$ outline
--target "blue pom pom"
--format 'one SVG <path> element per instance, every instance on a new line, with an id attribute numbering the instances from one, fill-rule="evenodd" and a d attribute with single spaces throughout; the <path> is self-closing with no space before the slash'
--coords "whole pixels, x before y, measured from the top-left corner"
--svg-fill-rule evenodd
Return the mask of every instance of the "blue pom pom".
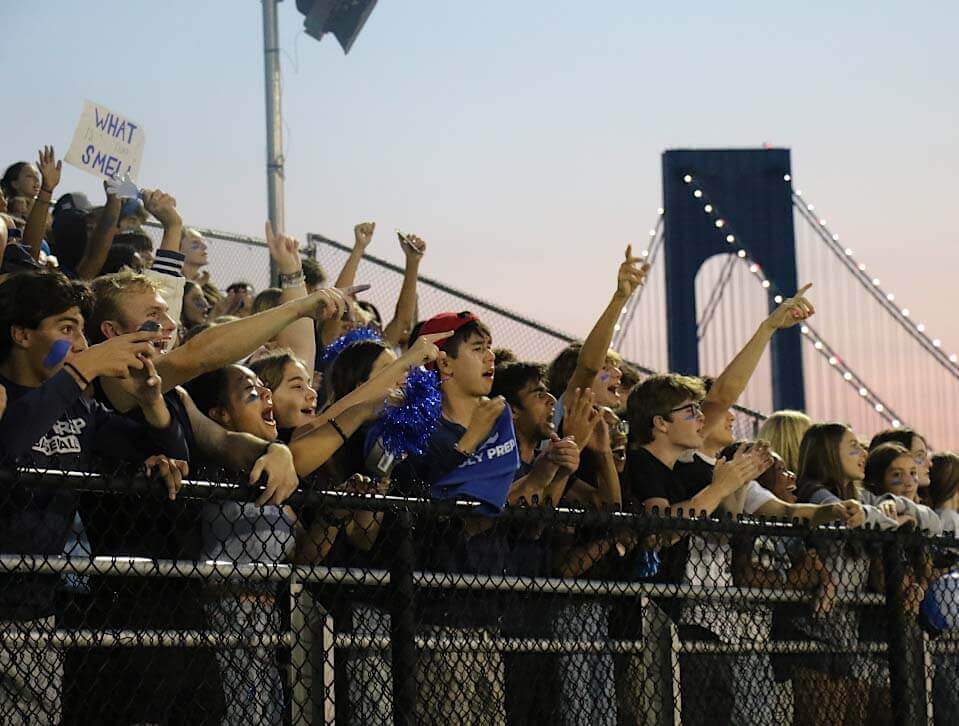
<path id="1" fill-rule="evenodd" d="M 380 342 L 382 339 L 379 333 L 375 330 L 368 327 L 353 329 L 335 340 L 328 346 L 324 350 L 320 362 L 320 369 L 326 369 L 332 364 L 342 351 L 352 344 L 357 342 L 369 340 Z"/>
<path id="2" fill-rule="evenodd" d="M 423 455 L 434 432 L 441 414 L 442 397 L 439 386 L 439 377 L 438 372 L 419 367 L 412 370 L 407 376 L 404 388 L 404 401 L 398 405 L 387 405 L 381 417 L 374 425 L 371 440 L 379 439 L 385 451 L 399 458 L 411 455 Z"/>

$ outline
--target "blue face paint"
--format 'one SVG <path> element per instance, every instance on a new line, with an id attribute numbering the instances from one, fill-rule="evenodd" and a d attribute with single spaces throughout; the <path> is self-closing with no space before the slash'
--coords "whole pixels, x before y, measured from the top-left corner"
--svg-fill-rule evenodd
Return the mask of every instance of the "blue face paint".
<path id="1" fill-rule="evenodd" d="M 151 320 L 147 320 L 138 328 L 138 332 L 156 332 L 161 330 L 161 326 L 158 322 Z"/>
<path id="2" fill-rule="evenodd" d="M 43 360 L 42 363 L 44 367 L 49 369 L 57 366 L 63 362 L 72 348 L 72 344 L 69 340 L 61 339 L 53 343 L 50 350 Z"/>

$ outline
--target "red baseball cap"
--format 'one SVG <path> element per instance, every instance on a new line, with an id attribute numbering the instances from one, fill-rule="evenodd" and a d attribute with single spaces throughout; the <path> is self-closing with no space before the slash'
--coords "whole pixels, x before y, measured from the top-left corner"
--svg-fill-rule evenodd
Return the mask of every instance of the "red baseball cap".
<path id="1" fill-rule="evenodd" d="M 436 341 L 436 345 L 442 349 L 446 342 L 463 326 L 478 320 L 476 316 L 467 311 L 457 313 L 447 312 L 436 315 L 422 323 L 417 333 L 417 338 L 424 335 L 448 333 L 447 337 Z"/>

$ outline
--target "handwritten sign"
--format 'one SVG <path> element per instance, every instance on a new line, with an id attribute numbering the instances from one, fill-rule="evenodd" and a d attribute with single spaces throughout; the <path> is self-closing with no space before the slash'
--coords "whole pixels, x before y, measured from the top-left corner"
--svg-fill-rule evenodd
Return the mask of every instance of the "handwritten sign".
<path id="1" fill-rule="evenodd" d="M 98 104 L 85 100 L 83 111 L 68 152 L 64 158 L 66 162 L 92 174 L 109 179 L 124 176 L 135 179 L 139 171 L 145 138 L 142 127 L 129 119 Z"/>

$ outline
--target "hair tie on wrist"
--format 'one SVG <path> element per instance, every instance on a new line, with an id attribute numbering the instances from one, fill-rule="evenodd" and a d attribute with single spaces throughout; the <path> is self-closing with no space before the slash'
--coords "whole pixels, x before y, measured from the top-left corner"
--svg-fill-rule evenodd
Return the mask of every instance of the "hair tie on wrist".
<path id="1" fill-rule="evenodd" d="M 348 440 L 348 438 L 345 434 L 341 427 L 335 419 L 331 417 L 328 421 L 339 435 L 342 439 L 345 444 Z"/>
<path id="2" fill-rule="evenodd" d="M 85 386 L 90 386 L 91 384 L 90 380 L 85 377 L 71 362 L 64 363 L 64 367 L 69 369 L 71 371 L 83 382 Z"/>

